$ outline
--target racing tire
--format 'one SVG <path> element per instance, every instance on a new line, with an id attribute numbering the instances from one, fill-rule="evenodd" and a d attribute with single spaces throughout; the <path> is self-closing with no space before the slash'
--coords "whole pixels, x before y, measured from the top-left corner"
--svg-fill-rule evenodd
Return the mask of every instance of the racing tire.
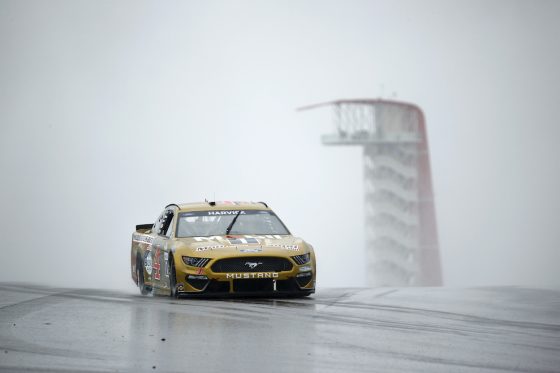
<path id="1" fill-rule="evenodd" d="M 140 292 L 143 295 L 147 295 L 151 293 L 152 292 L 152 288 L 151 287 L 146 285 L 144 279 L 144 264 L 142 259 L 138 257 L 136 269 L 137 273 L 138 285 Z"/>
<path id="2" fill-rule="evenodd" d="M 170 258 L 168 262 L 169 269 L 168 274 L 169 272 L 170 290 L 170 297 L 175 298 L 179 297 L 178 296 L 177 289 L 176 284 L 177 286 L 176 275 L 176 269 L 174 263 L 173 254 L 171 253 L 169 254 Z"/>

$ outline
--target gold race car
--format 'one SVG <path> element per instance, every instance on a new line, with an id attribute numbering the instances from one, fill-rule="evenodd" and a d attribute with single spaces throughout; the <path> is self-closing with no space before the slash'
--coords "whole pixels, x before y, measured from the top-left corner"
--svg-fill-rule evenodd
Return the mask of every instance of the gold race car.
<path id="1" fill-rule="evenodd" d="M 306 296 L 315 292 L 316 264 L 313 247 L 301 239 L 291 235 L 287 228 L 265 202 L 203 202 L 205 203 L 171 204 L 166 207 L 154 224 L 137 225 L 132 237 L 131 254 L 131 276 L 143 295 L 150 293 L 175 297 L 184 296 L 237 295 L 277 295 Z"/>

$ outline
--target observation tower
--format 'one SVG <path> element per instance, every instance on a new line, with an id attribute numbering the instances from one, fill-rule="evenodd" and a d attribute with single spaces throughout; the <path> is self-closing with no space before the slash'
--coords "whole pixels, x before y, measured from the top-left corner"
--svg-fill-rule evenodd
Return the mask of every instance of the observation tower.
<path id="1" fill-rule="evenodd" d="M 380 99 L 354 99 L 350 100 L 339 100 L 303 107 L 298 110 L 306 110 L 327 106 L 332 108 L 334 116 L 334 132 L 322 136 L 322 143 L 326 145 L 355 145 L 363 147 L 365 222 L 367 281 L 369 286 L 442 286 L 442 278 L 428 147 L 424 115 L 420 108 L 412 104 Z"/>

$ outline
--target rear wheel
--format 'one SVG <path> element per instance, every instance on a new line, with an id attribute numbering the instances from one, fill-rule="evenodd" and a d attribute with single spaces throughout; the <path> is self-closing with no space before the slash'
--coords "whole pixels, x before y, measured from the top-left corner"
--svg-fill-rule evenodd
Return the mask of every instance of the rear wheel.
<path id="1" fill-rule="evenodd" d="M 143 260 L 139 257 L 137 261 L 136 272 L 137 270 L 138 286 L 141 294 L 143 295 L 147 295 L 152 292 L 152 288 L 151 287 L 146 285 L 145 283 L 144 276 L 144 265 Z"/>

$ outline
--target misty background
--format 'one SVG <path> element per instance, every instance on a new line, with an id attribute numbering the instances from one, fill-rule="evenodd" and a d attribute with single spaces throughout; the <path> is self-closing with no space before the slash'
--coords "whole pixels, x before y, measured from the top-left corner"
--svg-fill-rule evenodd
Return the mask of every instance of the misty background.
<path id="1" fill-rule="evenodd" d="M 341 98 L 387 98 L 416 103 L 426 115 L 444 281 L 446 286 L 513 285 L 560 287 L 559 269 L 560 163 L 558 106 L 560 102 L 560 2 L 556 1 L 82 1 L 0 1 L 0 281 L 22 281 L 76 287 L 134 288 L 130 275 L 130 240 L 135 224 L 153 222 L 166 204 L 210 199 L 267 201 L 293 233 L 313 243 L 318 257 L 318 287 L 365 286 L 362 163 L 362 148 L 321 146 L 320 135 L 334 130 L 328 108 L 296 113 L 296 107 Z"/>

